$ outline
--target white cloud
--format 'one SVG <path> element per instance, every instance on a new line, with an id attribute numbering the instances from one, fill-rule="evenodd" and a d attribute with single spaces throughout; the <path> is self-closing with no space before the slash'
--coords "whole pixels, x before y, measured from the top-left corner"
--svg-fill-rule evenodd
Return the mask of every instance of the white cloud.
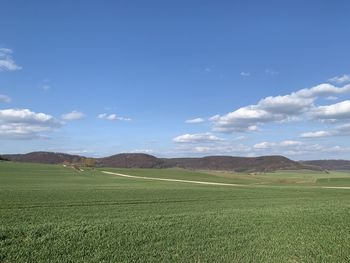
<path id="1" fill-rule="evenodd" d="M 154 151 L 150 149 L 133 149 L 135 150 L 128 151 L 126 152 L 135 153 L 141 153 L 150 154 L 154 153 Z"/>
<path id="2" fill-rule="evenodd" d="M 11 98 L 9 96 L 0 94 L 0 102 L 7 103 L 11 102 Z"/>
<path id="3" fill-rule="evenodd" d="M 110 114 L 103 113 L 96 116 L 100 119 L 103 119 L 111 121 L 117 120 L 120 121 L 129 121 L 133 120 L 131 118 L 118 116 L 115 114 Z"/>
<path id="4" fill-rule="evenodd" d="M 301 134 L 300 137 L 305 138 L 315 138 L 328 137 L 332 135 L 332 132 L 328 131 L 316 131 L 312 132 L 306 132 Z"/>
<path id="5" fill-rule="evenodd" d="M 298 158 L 310 158 L 310 156 L 313 156 L 312 159 L 319 158 L 324 158 L 333 154 L 345 154 L 350 153 L 350 147 L 344 147 L 337 145 L 329 145 L 325 144 L 323 145 L 311 143 L 297 141 L 287 140 L 288 141 L 274 142 L 262 142 L 254 145 L 255 155 L 277 155 L 294 156 L 298 156 Z"/>
<path id="6" fill-rule="evenodd" d="M 193 118 L 195 119 L 191 119 L 184 121 L 187 123 L 195 124 L 196 123 L 200 123 L 204 122 L 204 119 L 202 118 Z"/>
<path id="7" fill-rule="evenodd" d="M 257 130 L 257 125 L 264 122 L 268 122 L 280 120 L 284 119 L 280 114 L 274 115 L 267 111 L 262 109 L 256 105 L 249 106 L 243 107 L 235 111 L 229 113 L 223 116 L 216 115 L 210 118 L 214 123 L 214 131 L 224 132 L 247 131 L 253 131 Z"/>
<path id="8" fill-rule="evenodd" d="M 295 93 L 294 94 L 299 97 L 312 98 L 316 98 L 322 96 L 328 96 L 342 94 L 346 93 L 350 93 L 350 85 L 346 85 L 342 87 L 337 87 L 327 83 L 326 83 L 315 86 L 309 89 L 304 89 L 300 90 Z"/>
<path id="9" fill-rule="evenodd" d="M 267 149 L 271 148 L 276 145 L 275 143 L 267 142 L 261 142 L 256 144 L 252 147 L 255 149 Z"/>
<path id="10" fill-rule="evenodd" d="M 258 130 L 258 126 L 270 122 L 284 122 L 294 120 L 300 120 L 300 117 L 312 110 L 316 110 L 313 115 L 321 117 L 322 113 L 325 109 L 324 106 L 319 107 L 315 106 L 315 101 L 320 97 L 338 94 L 350 93 L 350 84 L 339 88 L 329 84 L 322 84 L 308 89 L 304 89 L 281 96 L 270 96 L 260 100 L 257 104 L 243 107 L 223 115 L 214 115 L 209 119 L 213 124 L 214 131 L 227 132 L 236 132 L 253 131 Z M 337 106 L 348 107 L 343 104 Z"/>
<path id="11" fill-rule="evenodd" d="M 4 48 L 0 48 L 0 71 L 14 71 L 22 69 L 22 67 L 18 66 L 15 62 L 12 57 L 12 53 L 13 53 L 11 49 Z"/>
<path id="12" fill-rule="evenodd" d="M 74 110 L 74 111 L 67 113 L 62 115 L 61 118 L 66 121 L 72 121 L 81 119 L 85 117 L 85 114 L 81 112 L 77 111 Z"/>
<path id="13" fill-rule="evenodd" d="M 350 123 L 348 123 L 346 124 L 340 125 L 335 128 L 335 129 L 327 131 L 323 131 L 307 132 L 300 135 L 300 137 L 305 138 L 317 138 L 335 136 L 345 136 L 350 135 Z"/>
<path id="14" fill-rule="evenodd" d="M 312 116 L 317 119 L 326 120 L 336 121 L 342 119 L 350 119 L 350 100 L 346 100 L 335 104 L 324 106 L 319 106 L 314 109 L 313 108 Z"/>
<path id="15" fill-rule="evenodd" d="M 303 143 L 299 141 L 289 140 L 285 140 L 287 141 L 283 141 L 279 143 L 279 146 L 284 147 L 299 146 L 303 144 Z"/>
<path id="16" fill-rule="evenodd" d="M 274 147 L 283 148 L 289 148 L 303 145 L 303 143 L 299 141 L 290 140 L 286 140 L 277 143 L 273 142 L 261 142 L 254 145 L 253 148 L 257 150 L 263 150 L 270 149 Z"/>
<path id="17" fill-rule="evenodd" d="M 348 74 L 343 74 L 345 75 L 336 76 L 332 78 L 329 79 L 330 82 L 341 84 L 341 83 L 350 82 L 350 75 Z"/>
<path id="18" fill-rule="evenodd" d="M 201 143 L 210 142 L 221 141 L 222 139 L 210 133 L 200 133 L 198 134 L 186 134 L 178 136 L 173 139 L 174 142 L 179 143 Z"/>
<path id="19" fill-rule="evenodd" d="M 236 145 L 229 142 L 222 141 L 212 145 L 182 145 L 176 149 L 178 153 L 184 154 L 189 155 L 187 154 L 194 155 L 236 155 L 243 156 L 241 155 L 250 156 L 254 153 L 251 152 L 251 147 L 241 144 Z"/>
<path id="20" fill-rule="evenodd" d="M 292 95 L 278 96 L 273 97 L 271 96 L 267 97 L 259 101 L 258 104 L 259 108 L 263 109 L 275 115 L 279 113 L 282 115 L 282 119 L 286 118 L 286 115 L 294 115 L 299 114 L 303 112 L 311 106 L 313 102 L 313 98 L 306 98 L 300 97 L 295 94 L 290 94 Z"/>
<path id="21" fill-rule="evenodd" d="M 338 97 L 334 96 L 329 96 L 325 98 L 328 100 L 338 100 Z"/>
<path id="22" fill-rule="evenodd" d="M 241 72 L 240 75 L 244 77 L 247 77 L 251 76 L 251 73 L 249 72 Z"/>
<path id="23" fill-rule="evenodd" d="M 0 111 L 0 139 L 31 139 L 40 138 L 44 136 L 42 133 L 52 131 L 62 125 L 59 121 L 50 115 L 43 113 L 37 113 L 33 112 L 28 109 L 5 109 Z"/>

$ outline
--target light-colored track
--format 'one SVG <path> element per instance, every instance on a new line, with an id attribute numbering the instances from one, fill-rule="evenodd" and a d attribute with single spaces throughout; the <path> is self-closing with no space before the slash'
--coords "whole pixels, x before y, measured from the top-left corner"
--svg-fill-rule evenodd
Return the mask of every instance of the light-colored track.
<path id="1" fill-rule="evenodd" d="M 210 185 L 223 186 L 244 187 L 252 187 L 252 185 L 233 184 L 227 183 L 210 182 L 202 181 L 185 180 L 177 179 L 157 178 L 152 177 L 136 176 L 118 173 L 105 171 L 101 171 L 102 173 L 120 176 L 123 177 L 137 179 L 153 180 L 160 181 L 174 182 L 189 183 L 193 184 Z M 328 186 L 323 186 L 319 188 L 326 189 L 345 189 L 350 190 L 350 187 L 336 187 L 331 186 L 327 187 Z M 317 188 L 317 186 L 312 186 L 313 188 Z M 260 187 L 258 185 L 254 185 L 256 187 Z"/>
<path id="2" fill-rule="evenodd" d="M 242 187 L 246 187 L 249 185 L 233 184 L 226 183 L 210 182 L 201 181 L 183 180 L 177 179 L 157 178 L 140 176 L 135 176 L 118 173 L 105 171 L 101 171 L 106 174 L 110 174 L 119 176 L 124 177 L 138 179 L 155 180 L 160 181 L 177 182 L 186 183 L 197 184 L 208 185 L 227 186 Z"/>

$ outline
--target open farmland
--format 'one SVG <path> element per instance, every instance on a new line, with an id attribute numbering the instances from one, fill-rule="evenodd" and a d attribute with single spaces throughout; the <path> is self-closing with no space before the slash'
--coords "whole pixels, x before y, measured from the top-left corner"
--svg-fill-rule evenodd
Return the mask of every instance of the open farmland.
<path id="1" fill-rule="evenodd" d="M 106 169 L 78 171 L 56 165 L 50 165 L 0 162 L 0 222 L 0 262 L 193 262 L 350 262 L 350 189 L 329 189 L 321 187 L 350 187 L 350 174 L 345 172 L 326 173 L 299 171 L 289 171 L 261 174 L 247 174 L 205 171 L 190 171 L 179 169 Z M 142 177 L 238 184 L 242 186 L 201 185 L 183 182 L 173 182 L 121 177 L 116 175 L 101 173 L 107 171 Z"/>

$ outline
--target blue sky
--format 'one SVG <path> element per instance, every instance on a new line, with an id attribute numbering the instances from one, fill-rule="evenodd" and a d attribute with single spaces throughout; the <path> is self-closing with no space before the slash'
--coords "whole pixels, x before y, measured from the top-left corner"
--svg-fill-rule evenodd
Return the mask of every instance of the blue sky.
<path id="1" fill-rule="evenodd" d="M 0 45 L 0 153 L 22 153 L 40 150 L 74 153 L 92 156 L 104 156 L 121 152 L 145 152 L 160 156 L 189 156 L 222 155 L 255 156 L 269 154 L 282 154 L 294 159 L 341 158 L 350 159 L 350 35 L 348 11 L 350 7 L 349 1 L 105 1 L 2 1 Z"/>

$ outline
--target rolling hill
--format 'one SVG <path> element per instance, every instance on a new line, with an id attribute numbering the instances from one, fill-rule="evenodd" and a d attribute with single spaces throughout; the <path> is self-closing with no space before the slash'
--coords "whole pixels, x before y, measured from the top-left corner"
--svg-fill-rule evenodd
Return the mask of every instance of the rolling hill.
<path id="1" fill-rule="evenodd" d="M 158 158 L 151 155 L 140 153 L 124 153 L 102 158 L 95 158 L 96 166 L 101 167 L 132 168 L 175 168 L 173 167 L 188 169 L 211 170 L 224 170 L 242 172 L 269 172 L 277 170 L 298 170 L 302 169 L 315 170 L 324 170 L 316 164 L 308 162 L 297 162 L 282 156 L 241 157 L 225 156 L 210 156 L 198 158 Z M 14 154 L 2 155 L 2 157 L 11 161 L 52 164 L 59 164 L 65 162 L 76 164 L 80 163 L 87 157 L 76 155 L 72 155 L 63 153 L 47 152 L 32 152 L 25 154 Z"/>
<path id="2" fill-rule="evenodd" d="M 107 167 L 130 168 L 159 168 L 163 167 L 163 161 L 160 159 L 154 156 L 146 154 L 140 153 L 121 153 L 123 154 L 118 154 L 103 158 L 100 158 L 96 159 L 98 167 L 99 166 Z"/>
<path id="3" fill-rule="evenodd" d="M 206 156 L 208 157 L 196 158 L 183 158 L 163 159 L 165 167 L 178 167 L 188 169 L 220 170 L 231 170 L 239 172 L 266 172 L 278 170 L 290 170 L 311 169 L 313 170 L 318 168 L 305 165 L 298 162 L 293 161 L 283 156 L 272 156 L 250 157 L 243 157 L 221 156 Z"/>
<path id="4" fill-rule="evenodd" d="M 59 164 L 65 162 L 74 163 L 78 163 L 82 161 L 85 157 L 77 155 L 72 155 L 64 153 L 48 152 L 43 152 L 39 151 L 41 152 L 33 152 L 25 154 L 8 154 L 2 155 L 2 157 L 11 161 L 22 162 L 36 163 L 51 164 Z"/>
<path id="5" fill-rule="evenodd" d="M 316 166 L 320 167 L 325 170 L 350 170 L 350 161 L 348 160 L 311 160 L 309 161 L 302 161 L 303 164 Z"/>

